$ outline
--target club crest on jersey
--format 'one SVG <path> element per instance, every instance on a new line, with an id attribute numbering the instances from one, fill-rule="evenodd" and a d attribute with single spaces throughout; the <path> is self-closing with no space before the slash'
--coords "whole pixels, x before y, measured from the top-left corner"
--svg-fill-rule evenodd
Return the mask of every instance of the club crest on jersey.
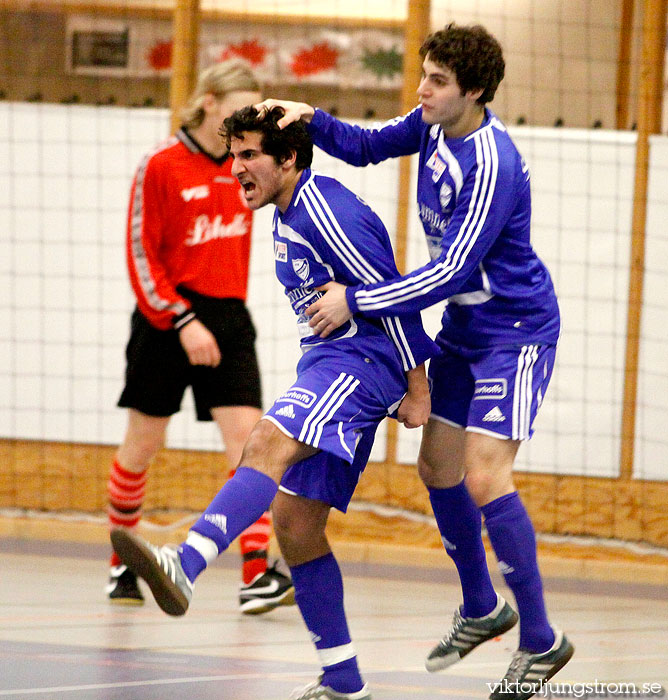
<path id="1" fill-rule="evenodd" d="M 488 379 L 475 380 L 474 400 L 481 399 L 499 400 L 506 397 L 507 393 L 507 380 L 504 378 L 492 378 Z"/>
<path id="2" fill-rule="evenodd" d="M 439 201 L 442 208 L 446 209 L 451 200 L 453 191 L 451 186 L 446 182 L 444 182 L 441 187 L 439 195 Z"/>
<path id="3" fill-rule="evenodd" d="M 274 241 L 275 260 L 281 262 L 287 262 L 287 244 L 283 242 L 278 241 Z"/>
<path id="4" fill-rule="evenodd" d="M 296 258 L 292 260 L 292 265 L 295 272 L 301 280 L 305 281 L 308 279 L 310 272 L 309 261 L 305 258 Z"/>
<path id="5" fill-rule="evenodd" d="M 426 164 L 432 171 L 432 178 L 434 182 L 437 182 L 442 175 L 446 171 L 446 166 L 445 162 L 441 159 L 436 149 L 428 160 Z"/>

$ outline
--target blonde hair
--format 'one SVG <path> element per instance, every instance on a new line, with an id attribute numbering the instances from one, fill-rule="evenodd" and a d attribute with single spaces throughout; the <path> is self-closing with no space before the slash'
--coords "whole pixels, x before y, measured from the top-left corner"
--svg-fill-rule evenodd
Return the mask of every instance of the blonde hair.
<path id="1" fill-rule="evenodd" d="M 203 105 L 205 95 L 210 94 L 221 100 L 229 92 L 242 91 L 256 92 L 260 90 L 260 83 L 246 62 L 238 59 L 231 59 L 213 65 L 201 72 L 198 79 L 196 87 L 181 115 L 181 126 L 193 130 L 201 125 L 205 116 Z"/>

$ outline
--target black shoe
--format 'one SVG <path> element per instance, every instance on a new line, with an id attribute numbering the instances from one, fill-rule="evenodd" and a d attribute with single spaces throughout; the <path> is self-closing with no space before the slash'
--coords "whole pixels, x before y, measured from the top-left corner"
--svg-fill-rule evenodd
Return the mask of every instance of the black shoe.
<path id="1" fill-rule="evenodd" d="M 144 599 L 138 585 L 137 578 L 133 572 L 128 569 L 124 564 L 111 567 L 109 581 L 105 589 L 109 599 L 112 604 L 120 605 L 139 606 L 144 604 Z"/>
<path id="2" fill-rule="evenodd" d="M 520 649 L 513 654 L 512 660 L 504 678 L 495 685 L 493 692 L 489 696 L 490 700 L 526 700 L 542 690 L 545 682 L 551 678 L 570 660 L 574 652 L 574 647 L 562 632 L 555 632 L 555 641 L 551 649 L 542 653 L 535 653 Z"/>
<path id="3" fill-rule="evenodd" d="M 277 570 L 276 563 L 248 584 L 241 584 L 239 597 L 240 611 L 245 614 L 254 615 L 265 613 L 279 606 L 295 605 L 295 592 L 291 579 Z"/>

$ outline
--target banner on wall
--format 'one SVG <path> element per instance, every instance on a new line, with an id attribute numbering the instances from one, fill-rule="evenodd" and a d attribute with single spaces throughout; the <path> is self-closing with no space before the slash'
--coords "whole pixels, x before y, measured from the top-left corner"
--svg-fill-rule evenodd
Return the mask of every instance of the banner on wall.
<path id="1" fill-rule="evenodd" d="M 203 23 L 200 33 L 199 64 L 201 69 L 234 56 L 249 62 L 262 81 L 273 83 L 335 85 L 339 87 L 395 89 L 401 85 L 403 50 L 403 37 L 401 31 L 365 29 L 340 29 L 336 28 L 232 23 Z M 129 19 L 125 20 L 99 19 L 91 16 L 71 15 L 67 23 L 67 70 L 72 73 L 99 76 L 134 77 L 169 76 L 172 51 L 171 22 L 164 20 Z"/>

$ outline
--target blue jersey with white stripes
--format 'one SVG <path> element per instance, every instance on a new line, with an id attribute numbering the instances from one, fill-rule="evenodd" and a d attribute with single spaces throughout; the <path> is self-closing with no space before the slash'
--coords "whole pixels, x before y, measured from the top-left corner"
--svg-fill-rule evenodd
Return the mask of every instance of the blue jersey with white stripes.
<path id="1" fill-rule="evenodd" d="M 325 339 L 315 336 L 309 326 L 305 309 L 323 294 L 315 288 L 333 280 L 348 286 L 378 282 L 398 276 L 389 236 L 381 220 L 367 204 L 336 180 L 307 169 L 302 172 L 291 201 L 284 214 L 276 209 L 273 222 L 274 250 L 276 273 L 297 316 L 302 348 L 309 351 L 303 359 L 309 364 L 329 348 L 363 358 L 377 370 L 384 365 L 396 365 L 403 373 L 424 362 L 438 350 L 423 328 L 419 312 L 374 319 L 357 315 Z"/>
<path id="2" fill-rule="evenodd" d="M 419 106 L 407 115 L 390 121 L 378 129 L 365 129 L 342 122 L 317 109 L 308 128 L 316 145 L 329 153 L 357 166 L 377 163 L 388 158 L 420 152 L 417 194 L 418 210 L 426 236 L 431 262 L 396 280 L 359 284 L 346 291 L 351 310 L 372 318 L 420 310 L 447 299 L 441 335 L 453 343 L 474 348 L 531 343 L 556 344 L 560 327 L 558 304 L 549 272 L 532 248 L 530 240 L 531 197 L 528 169 L 500 120 L 487 108 L 481 127 L 462 139 L 446 138 L 440 126 L 425 124 Z"/>

